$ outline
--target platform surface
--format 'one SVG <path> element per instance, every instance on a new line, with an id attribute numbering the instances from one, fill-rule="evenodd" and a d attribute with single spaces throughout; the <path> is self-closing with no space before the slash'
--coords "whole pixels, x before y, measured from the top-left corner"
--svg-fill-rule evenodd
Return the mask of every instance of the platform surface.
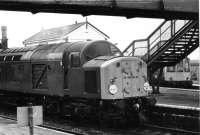
<path id="1" fill-rule="evenodd" d="M 19 127 L 16 123 L 16 122 L 11 120 L 5 119 L 1 117 L 0 118 L 0 135 L 29 135 L 29 128 L 27 127 Z M 71 135 L 73 134 L 69 134 L 53 130 L 44 128 L 42 128 L 35 126 L 34 129 L 34 135 Z"/>
<path id="2" fill-rule="evenodd" d="M 157 100 L 157 104 L 156 105 L 160 106 L 165 105 L 166 107 L 169 106 L 173 107 L 174 105 L 175 109 L 177 107 L 182 107 L 186 109 L 191 109 L 191 110 L 195 109 L 200 110 L 200 90 L 194 90 L 190 89 L 190 90 L 178 88 L 167 88 L 161 87 L 160 90 L 160 94 L 156 95 L 155 96 Z"/>

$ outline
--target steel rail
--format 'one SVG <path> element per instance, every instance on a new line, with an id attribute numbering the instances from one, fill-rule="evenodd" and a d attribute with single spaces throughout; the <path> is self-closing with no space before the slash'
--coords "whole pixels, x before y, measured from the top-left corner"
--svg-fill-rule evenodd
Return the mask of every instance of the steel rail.
<path id="1" fill-rule="evenodd" d="M 174 132 L 177 132 L 189 134 L 198 134 L 199 135 L 200 133 L 200 132 L 191 131 L 177 128 L 173 128 L 165 127 L 160 126 L 151 124 L 144 124 L 144 126 L 151 128 L 158 128 L 159 129 L 170 130 Z"/>

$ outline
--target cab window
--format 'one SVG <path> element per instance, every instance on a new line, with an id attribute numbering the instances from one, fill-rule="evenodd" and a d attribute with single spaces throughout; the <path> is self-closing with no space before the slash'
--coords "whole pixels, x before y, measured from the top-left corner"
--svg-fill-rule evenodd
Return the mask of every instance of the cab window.
<path id="1" fill-rule="evenodd" d="M 80 53 L 78 52 L 72 52 L 70 55 L 70 66 L 73 67 L 80 67 Z"/>
<path id="2" fill-rule="evenodd" d="M 175 72 L 175 66 L 169 66 L 171 67 L 167 67 L 167 72 Z"/>

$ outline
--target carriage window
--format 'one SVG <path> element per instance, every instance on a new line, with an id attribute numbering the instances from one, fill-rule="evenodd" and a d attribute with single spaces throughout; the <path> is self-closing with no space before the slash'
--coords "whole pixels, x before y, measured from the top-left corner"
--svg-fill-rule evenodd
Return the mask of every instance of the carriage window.
<path id="1" fill-rule="evenodd" d="M 184 70 L 186 72 L 190 72 L 190 68 L 188 63 L 185 63 Z"/>
<path id="2" fill-rule="evenodd" d="M 183 61 L 182 61 L 178 64 L 177 64 L 176 68 L 177 66 L 177 72 L 183 72 Z"/>
<path id="3" fill-rule="evenodd" d="M 171 67 L 167 67 L 167 72 L 175 72 L 175 66 L 169 66 Z"/>
<path id="4" fill-rule="evenodd" d="M 190 72 L 190 69 L 189 60 L 186 59 L 185 61 L 184 68 L 185 73 L 186 72 Z"/>
<path id="5" fill-rule="evenodd" d="M 71 67 L 80 67 L 80 53 L 78 52 L 74 52 L 70 54 L 70 61 Z"/>

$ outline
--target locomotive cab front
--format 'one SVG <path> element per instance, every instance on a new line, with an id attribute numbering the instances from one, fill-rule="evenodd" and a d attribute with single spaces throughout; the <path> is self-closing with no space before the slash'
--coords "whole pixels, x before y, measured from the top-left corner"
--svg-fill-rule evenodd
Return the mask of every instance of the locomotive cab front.
<path id="1" fill-rule="evenodd" d="M 86 79 L 85 88 L 86 94 L 92 94 L 97 95 L 102 106 L 102 110 L 106 111 L 106 114 L 112 117 L 115 113 L 114 117 L 123 115 L 130 116 L 130 118 L 137 118 L 132 115 L 136 114 L 146 107 L 150 105 L 155 105 L 155 99 L 149 96 L 149 91 L 150 87 L 147 80 L 147 65 L 143 61 L 138 58 L 134 57 L 127 57 L 105 56 L 100 56 L 84 64 L 83 66 L 85 74 L 85 81 Z"/>
<path id="2" fill-rule="evenodd" d="M 92 91 L 92 88 L 97 90 L 96 91 L 100 93 L 100 98 L 104 100 L 113 99 L 111 100 L 118 99 L 123 99 L 137 97 L 143 97 L 148 96 L 148 90 L 150 90 L 146 88 L 147 82 L 147 67 L 145 63 L 141 60 L 135 57 L 124 57 L 106 56 L 102 56 L 94 59 L 88 62 L 84 65 L 85 73 L 86 86 Z M 88 85 L 87 80 L 89 80 L 93 82 L 94 83 L 89 84 Z"/>

